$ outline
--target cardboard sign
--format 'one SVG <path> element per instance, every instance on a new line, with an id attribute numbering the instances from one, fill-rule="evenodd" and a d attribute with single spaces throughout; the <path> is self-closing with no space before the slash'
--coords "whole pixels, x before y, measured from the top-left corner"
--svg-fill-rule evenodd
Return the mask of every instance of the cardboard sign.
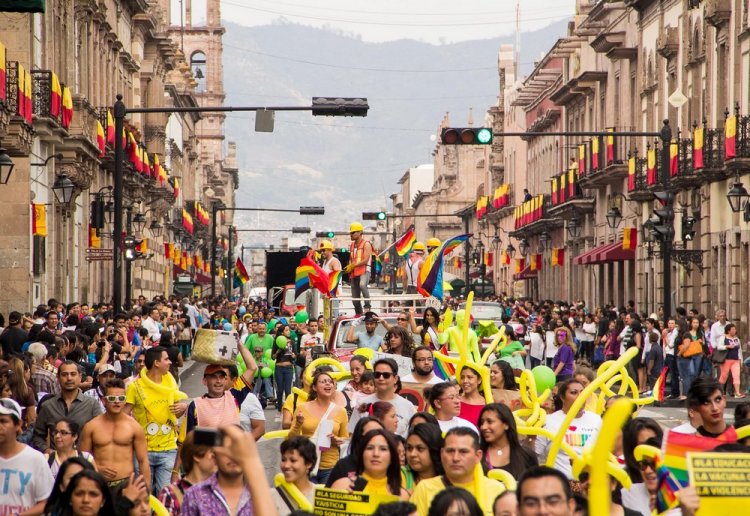
<path id="1" fill-rule="evenodd" d="M 399 497 L 392 495 L 369 494 L 358 492 L 351 492 L 340 490 L 321 488 L 315 489 L 314 504 L 314 514 L 324 516 L 335 516 L 345 514 L 348 516 L 368 516 L 372 514 L 381 503 L 386 503 L 398 501 Z"/>
<path id="2" fill-rule="evenodd" d="M 398 375 L 402 378 L 412 373 L 412 362 L 411 357 L 406 357 L 401 355 L 391 354 L 379 352 L 374 352 L 373 360 L 370 362 L 373 363 L 379 359 L 384 358 L 390 358 L 396 361 L 398 365 Z"/>
<path id="3" fill-rule="evenodd" d="M 687 454 L 687 463 L 690 485 L 694 486 L 701 499 L 699 508 L 697 516 L 722 514 L 722 511 L 744 507 L 750 507 L 750 455 L 743 453 L 691 452 Z"/>
<path id="4" fill-rule="evenodd" d="M 196 332 L 193 346 L 192 359 L 196 361 L 209 364 L 226 365 L 234 365 L 238 354 L 239 338 L 237 333 L 200 328 Z"/>

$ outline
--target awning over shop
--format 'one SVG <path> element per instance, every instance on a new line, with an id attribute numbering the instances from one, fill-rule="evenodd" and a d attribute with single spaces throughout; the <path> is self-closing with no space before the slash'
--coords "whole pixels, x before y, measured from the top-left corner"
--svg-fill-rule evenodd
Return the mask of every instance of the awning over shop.
<path id="1" fill-rule="evenodd" d="M 538 271 L 532 271 L 530 265 L 527 265 L 520 273 L 516 273 L 512 276 L 514 281 L 520 281 L 532 279 L 536 278 L 538 275 Z"/>
<path id="2" fill-rule="evenodd" d="M 580 265 L 592 265 L 609 263 L 623 261 L 635 260 L 635 249 L 624 250 L 622 241 L 619 241 L 601 245 L 594 248 L 585 253 L 574 258 L 573 263 Z"/>
<path id="3" fill-rule="evenodd" d="M 196 273 L 194 277 L 195 284 L 196 283 L 200 285 L 210 285 L 211 281 L 211 277 L 207 275 L 200 273 Z"/>
<path id="4" fill-rule="evenodd" d="M 583 265 L 588 264 L 590 259 L 591 255 L 597 253 L 600 249 L 601 246 L 592 249 L 588 251 L 573 258 L 573 264 L 579 265 Z"/>

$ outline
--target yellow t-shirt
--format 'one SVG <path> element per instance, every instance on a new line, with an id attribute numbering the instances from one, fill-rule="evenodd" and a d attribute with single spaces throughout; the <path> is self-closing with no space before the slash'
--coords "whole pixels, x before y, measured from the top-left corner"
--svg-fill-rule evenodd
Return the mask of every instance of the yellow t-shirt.
<path id="1" fill-rule="evenodd" d="M 293 416 L 293 422 L 289 432 L 289 436 L 296 435 L 300 435 L 311 438 L 319 425 L 320 419 L 316 418 L 309 412 L 308 405 L 314 402 L 298 403 L 297 410 Z M 327 419 L 334 421 L 332 434 L 338 437 L 345 438 L 349 436 L 347 429 L 348 419 L 345 408 L 336 405 L 332 410 Z M 340 452 L 338 447 L 332 439 L 331 448 L 322 452 L 319 469 L 324 470 L 333 468 L 339 459 Z M 297 422 L 296 413 L 301 413 L 304 418 L 301 425 Z"/>
<path id="2" fill-rule="evenodd" d="M 416 505 L 419 516 L 427 516 L 431 502 L 437 494 L 446 488 L 441 475 L 428 479 L 422 480 L 416 487 L 410 499 L 410 501 Z M 499 495 L 505 491 L 505 486 L 498 481 L 486 477 L 482 477 L 482 499 L 476 499 L 486 516 L 493 516 L 493 505 L 494 501 Z M 454 483 L 453 486 L 465 489 L 471 493 L 476 497 L 476 489 L 473 482 L 468 484 L 464 484 Z"/>
<path id="3" fill-rule="evenodd" d="M 143 388 L 141 379 L 137 379 L 128 384 L 126 391 L 126 403 L 132 405 L 132 415 L 145 431 L 148 451 L 169 451 L 177 448 L 178 428 L 174 417 L 170 417 L 169 402 L 166 398 L 162 397 L 149 396 Z M 145 408 L 148 402 L 149 408 Z M 179 399 L 178 395 L 175 400 Z"/>

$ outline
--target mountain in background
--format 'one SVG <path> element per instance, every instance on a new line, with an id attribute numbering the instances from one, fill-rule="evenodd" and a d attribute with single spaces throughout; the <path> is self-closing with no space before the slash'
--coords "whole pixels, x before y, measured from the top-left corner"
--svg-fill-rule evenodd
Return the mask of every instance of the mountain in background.
<path id="1" fill-rule="evenodd" d="M 325 205 L 327 215 L 306 220 L 294 215 L 237 212 L 237 227 L 290 228 L 294 226 L 310 226 L 315 230 L 346 230 L 351 220 L 359 220 L 362 211 L 375 211 L 387 207 L 388 196 L 398 189 L 397 181 L 409 167 L 432 162 L 435 133 L 446 111 L 455 127 L 465 125 L 471 108 L 476 125 L 481 125 L 486 110 L 496 102 L 500 83 L 496 67 L 500 44 L 513 43 L 513 36 L 440 45 L 434 45 L 407 39 L 380 43 L 364 42 L 352 35 L 288 23 L 247 28 L 227 21 L 224 39 L 224 80 L 228 106 L 287 106 L 310 105 L 312 96 L 368 97 L 370 108 L 367 118 L 314 117 L 308 112 L 276 112 L 274 133 L 255 133 L 253 113 L 229 113 L 226 122 L 226 138 L 237 142 L 240 180 L 236 206 L 298 209 L 300 205 Z M 562 20 L 543 29 L 521 35 L 521 74 L 527 74 L 537 60 L 566 32 L 567 20 Z M 279 235 L 259 236 L 243 233 L 243 242 L 278 241 Z"/>

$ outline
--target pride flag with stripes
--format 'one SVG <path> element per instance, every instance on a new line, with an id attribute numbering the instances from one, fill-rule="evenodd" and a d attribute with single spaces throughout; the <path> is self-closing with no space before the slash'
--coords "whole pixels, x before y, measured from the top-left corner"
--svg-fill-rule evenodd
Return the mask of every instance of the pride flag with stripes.
<path id="1" fill-rule="evenodd" d="M 443 279 L 444 257 L 469 238 L 472 234 L 463 234 L 447 239 L 439 248 L 434 250 L 427 256 L 418 276 L 417 286 L 417 290 L 425 297 L 433 296 L 439 300 L 443 300 Z"/>
<path id="2" fill-rule="evenodd" d="M 402 257 L 407 255 L 411 250 L 416 240 L 415 228 L 412 224 L 407 230 L 395 243 L 395 248 L 398 255 Z"/>

